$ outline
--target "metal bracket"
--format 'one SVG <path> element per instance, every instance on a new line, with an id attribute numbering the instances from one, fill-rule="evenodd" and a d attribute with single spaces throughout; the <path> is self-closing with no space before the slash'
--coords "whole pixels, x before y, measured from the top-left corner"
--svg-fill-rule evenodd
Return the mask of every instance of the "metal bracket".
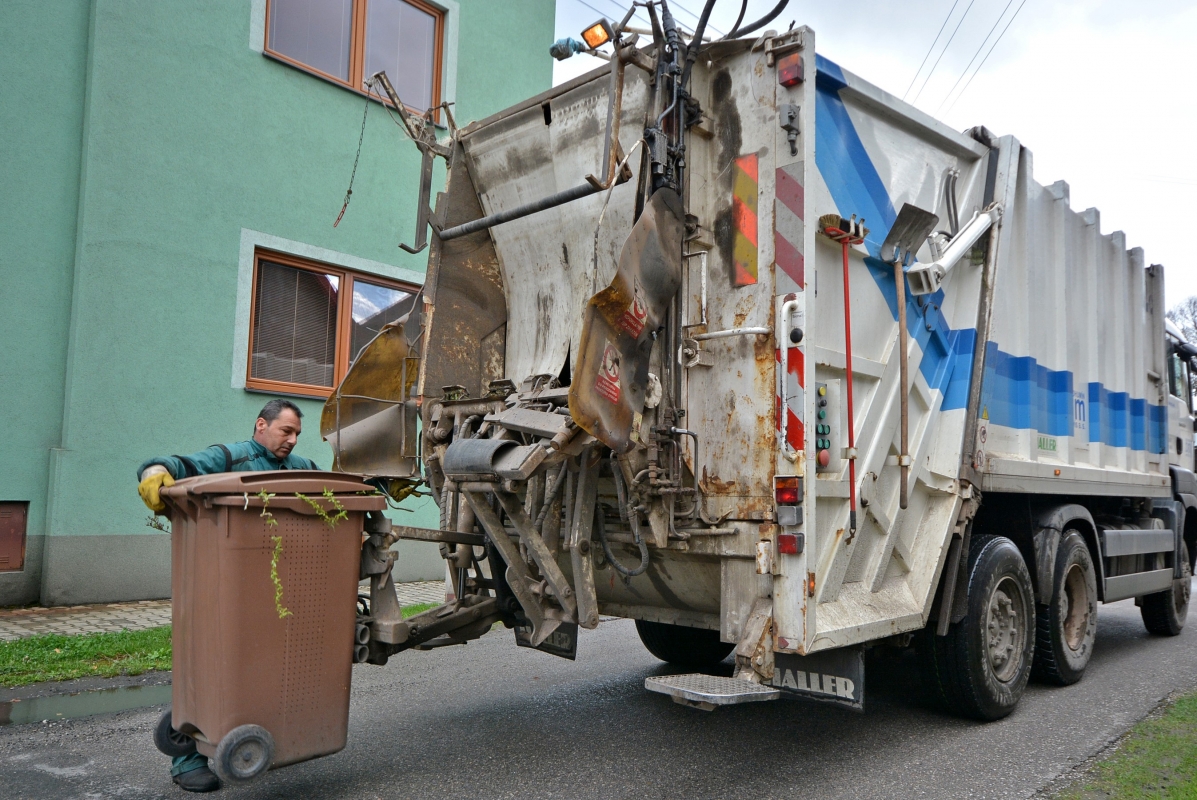
<path id="1" fill-rule="evenodd" d="M 765 43 L 764 48 L 767 66 L 772 67 L 777 57 L 794 50 L 802 49 L 801 30 L 791 30 L 783 34 L 771 37 Z"/>
<path id="2" fill-rule="evenodd" d="M 800 130 L 798 122 L 800 110 L 798 105 L 784 103 L 779 106 L 779 122 L 781 129 L 787 133 L 787 138 L 792 156 L 798 155 L 797 142 Z"/>
<path id="3" fill-rule="evenodd" d="M 715 364 L 712 355 L 707 351 L 702 350 L 698 341 L 693 338 L 686 338 L 679 349 L 678 354 L 678 363 L 688 369 L 696 367 L 710 367 Z"/>

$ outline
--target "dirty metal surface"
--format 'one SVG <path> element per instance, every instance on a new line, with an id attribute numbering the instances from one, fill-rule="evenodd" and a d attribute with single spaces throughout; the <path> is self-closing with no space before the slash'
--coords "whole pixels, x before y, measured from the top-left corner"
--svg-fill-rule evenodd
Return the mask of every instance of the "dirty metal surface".
<path id="1" fill-rule="evenodd" d="M 333 470 L 376 476 L 408 477 L 418 473 L 415 391 L 420 361 L 412 349 L 405 323 L 386 326 L 361 352 L 340 384 L 324 405 L 320 423 L 321 436 L 334 448 Z M 422 304 L 422 296 L 416 295 L 415 301 Z"/>
<path id="2" fill-rule="evenodd" d="M 567 358 L 575 365 L 583 311 L 589 298 L 612 279 L 623 242 L 631 232 L 639 155 L 629 161 L 635 177 L 611 190 L 609 204 L 606 191 L 491 228 L 490 234 L 502 269 L 507 308 L 506 377 L 518 383 L 532 374 L 559 374 Z M 603 67 L 580 80 L 563 85 L 522 110 L 471 126 L 463 137 L 463 145 L 485 214 L 497 213 L 585 183 L 585 175 L 606 173 L 601 167 L 610 83 L 608 68 Z M 625 73 L 619 141 L 623 152 L 630 153 L 644 127 L 648 94 L 647 76 L 640 68 L 628 64 Z M 602 225 L 596 251 L 595 233 L 602 213 Z"/>
<path id="3" fill-rule="evenodd" d="M 433 236 L 425 292 L 423 358 L 418 394 L 438 398 L 444 386 L 463 386 L 471 397 L 480 397 L 490 381 L 503 377 L 508 311 L 498 257 L 487 233 L 483 231 L 444 242 Z M 448 174 L 446 191 L 438 196 L 436 215 L 445 228 L 484 216 L 475 185 L 466 167 L 464 154 L 459 144 L 454 150 Z"/>
<path id="4" fill-rule="evenodd" d="M 617 272 L 610 285 L 590 299 L 585 312 L 574 379 L 570 387 L 569 409 L 576 424 L 620 454 L 631 449 L 638 440 L 648 378 L 650 354 L 670 301 L 680 285 L 684 213 L 681 200 L 672 190 L 662 189 L 653 194 L 623 247 Z"/>

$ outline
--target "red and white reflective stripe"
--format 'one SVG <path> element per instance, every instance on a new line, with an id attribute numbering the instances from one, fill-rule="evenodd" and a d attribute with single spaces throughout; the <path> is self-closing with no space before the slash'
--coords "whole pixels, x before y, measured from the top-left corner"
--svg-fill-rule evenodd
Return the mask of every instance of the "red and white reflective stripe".
<path id="1" fill-rule="evenodd" d="M 803 243 L 804 237 L 804 211 L 803 162 L 799 162 L 776 169 L 775 177 L 774 225 L 775 275 L 776 294 L 784 296 L 804 292 L 805 286 Z M 792 450 L 802 450 L 804 446 L 804 353 L 802 347 L 790 345 L 787 354 L 787 375 L 778 374 L 777 387 L 777 429 L 780 433 L 783 407 L 786 417 L 786 440 Z M 779 345 L 788 345 L 789 331 L 778 330 L 777 335 Z M 780 364 L 782 355 L 778 349 L 775 360 Z"/>

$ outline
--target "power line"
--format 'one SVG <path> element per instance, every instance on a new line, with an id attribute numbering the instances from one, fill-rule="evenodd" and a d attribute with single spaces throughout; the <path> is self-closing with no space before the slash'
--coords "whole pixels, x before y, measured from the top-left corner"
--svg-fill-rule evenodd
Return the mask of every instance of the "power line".
<path id="1" fill-rule="evenodd" d="M 671 7 L 677 7 L 684 11 L 697 21 L 700 19 L 700 15 L 696 14 L 680 2 L 680 0 L 669 0 Z M 721 36 L 725 35 L 725 32 L 714 26 L 709 20 L 706 27 L 716 32 Z"/>
<path id="2" fill-rule="evenodd" d="M 1004 17 L 1014 0 L 1008 0 L 1007 4 L 1002 11 L 968 63 L 955 83 L 946 95 L 935 113 L 938 114 L 940 110 L 947 101 L 968 72 L 977 58 Z"/>
<path id="3" fill-rule="evenodd" d="M 1026 4 L 1026 0 L 1022 0 L 1018 8 L 987 53 L 975 70 L 973 74 L 947 110 L 949 112 L 954 105 L 967 90 L 968 87 L 984 65 L 988 58 L 1002 38 L 1022 8 Z"/>
<path id="4" fill-rule="evenodd" d="M 915 96 L 912 102 L 916 102 L 926 86 L 945 53 L 949 49 L 952 42 L 961 25 L 975 2 L 975 0 L 970 0 L 969 4 L 964 11 L 952 34 L 937 58 L 931 69 L 928 73 L 919 91 Z"/>
<path id="5" fill-rule="evenodd" d="M 926 63 L 928 59 L 958 4 L 959 0 L 954 0 L 953 4 L 941 27 L 919 66 L 908 88 L 903 95 L 903 101 L 909 93 Z"/>

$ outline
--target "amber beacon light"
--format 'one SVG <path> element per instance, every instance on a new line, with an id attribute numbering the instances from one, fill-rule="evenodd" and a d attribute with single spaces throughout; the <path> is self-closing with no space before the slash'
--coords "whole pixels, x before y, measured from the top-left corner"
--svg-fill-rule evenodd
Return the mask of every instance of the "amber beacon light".
<path id="1" fill-rule="evenodd" d="M 613 37 L 613 33 L 609 23 L 606 19 L 601 19 L 587 28 L 580 34 L 590 49 L 596 49 L 610 41 Z"/>

